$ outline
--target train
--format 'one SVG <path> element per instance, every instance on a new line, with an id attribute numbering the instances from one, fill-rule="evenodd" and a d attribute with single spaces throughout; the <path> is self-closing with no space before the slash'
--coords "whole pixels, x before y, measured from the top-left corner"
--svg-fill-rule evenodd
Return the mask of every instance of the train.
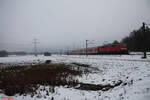
<path id="1" fill-rule="evenodd" d="M 101 46 L 93 47 L 85 48 L 76 50 L 72 50 L 65 53 L 68 55 L 88 55 L 86 54 L 91 55 L 96 55 L 109 54 L 113 54 L 111 55 L 116 54 L 129 54 L 128 48 L 124 45 L 120 43 L 116 43 L 118 44 L 109 44 Z"/>

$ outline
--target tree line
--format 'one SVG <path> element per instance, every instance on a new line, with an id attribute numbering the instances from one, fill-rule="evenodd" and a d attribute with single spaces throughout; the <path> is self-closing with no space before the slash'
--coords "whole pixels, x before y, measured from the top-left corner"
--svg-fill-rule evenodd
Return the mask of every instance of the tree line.
<path id="1" fill-rule="evenodd" d="M 136 30 L 132 31 L 129 35 L 129 36 L 126 37 L 121 40 L 121 42 L 127 46 L 129 51 L 132 51 L 143 52 L 144 54 L 143 58 L 146 58 L 146 52 L 149 52 L 150 50 L 150 29 L 149 27 L 144 24 L 146 23 L 143 23 L 143 26 Z"/>
<path id="2" fill-rule="evenodd" d="M 4 50 L 3 50 L 1 51 L 0 52 L 0 57 L 7 57 L 8 56 L 8 52 Z"/>
<path id="3" fill-rule="evenodd" d="M 9 52 L 5 50 L 1 50 L 0 53 L 0 57 L 7 57 L 9 55 L 27 55 L 27 53 L 23 51 L 13 52 Z"/>

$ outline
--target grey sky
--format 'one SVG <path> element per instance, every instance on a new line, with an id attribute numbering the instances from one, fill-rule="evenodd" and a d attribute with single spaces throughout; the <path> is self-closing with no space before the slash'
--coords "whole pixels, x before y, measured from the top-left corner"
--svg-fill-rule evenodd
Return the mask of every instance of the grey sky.
<path id="1" fill-rule="evenodd" d="M 114 40 L 119 40 L 124 37 L 128 35 L 132 30 L 137 29 L 142 25 L 142 22 L 150 23 L 150 0 L 0 0 L 0 50 L 17 51 L 21 50 L 28 51 L 32 51 L 33 47 L 32 40 L 36 37 L 40 42 L 38 45 L 40 50 L 46 51 L 46 50 L 65 48 L 71 48 L 84 47 L 86 39 L 94 40 L 101 45 L 105 41 L 111 42 Z"/>

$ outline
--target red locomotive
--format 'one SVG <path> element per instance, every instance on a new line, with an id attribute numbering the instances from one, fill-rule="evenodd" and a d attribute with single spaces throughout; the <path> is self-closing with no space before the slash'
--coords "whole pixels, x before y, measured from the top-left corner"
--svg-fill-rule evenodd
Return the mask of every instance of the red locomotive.
<path id="1" fill-rule="evenodd" d="M 105 54 L 129 54 L 128 51 L 127 47 L 119 43 L 115 44 L 109 44 L 102 46 L 93 47 L 87 48 L 87 50 L 84 48 L 85 49 L 74 50 L 67 52 L 67 54 L 74 55 L 85 55 L 87 51 L 87 53 L 88 55 L 92 55 Z"/>

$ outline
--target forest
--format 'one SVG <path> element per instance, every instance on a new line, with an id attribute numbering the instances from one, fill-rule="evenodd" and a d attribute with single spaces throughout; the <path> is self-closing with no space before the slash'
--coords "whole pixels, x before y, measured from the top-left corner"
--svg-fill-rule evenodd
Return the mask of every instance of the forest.
<path id="1" fill-rule="evenodd" d="M 144 24 L 146 23 L 143 23 L 143 26 L 136 30 L 132 31 L 129 35 L 130 36 L 128 36 L 124 38 L 123 38 L 121 42 L 127 46 L 129 51 L 143 52 L 144 54 L 143 58 L 146 58 L 146 52 L 149 52 L 150 50 L 150 29 L 149 27 Z"/>

